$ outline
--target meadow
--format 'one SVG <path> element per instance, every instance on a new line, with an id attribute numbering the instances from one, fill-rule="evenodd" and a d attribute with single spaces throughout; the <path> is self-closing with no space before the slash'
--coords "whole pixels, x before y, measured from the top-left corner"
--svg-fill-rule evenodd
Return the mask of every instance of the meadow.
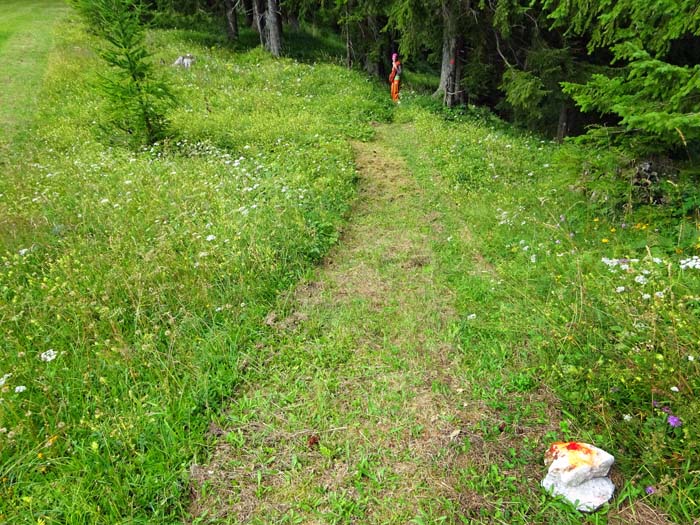
<path id="1" fill-rule="evenodd" d="M 469 249 L 451 242 L 440 243 L 447 284 L 456 292 L 463 321 L 458 336 L 465 351 L 479 357 L 475 366 L 480 381 L 474 394 L 509 412 L 507 418 L 515 424 L 529 412 L 529 407 L 505 401 L 547 385 L 561 402 L 559 432 L 551 439 L 574 439 L 597 444 L 616 455 L 622 483 L 617 505 L 637 500 L 663 509 L 680 524 L 698 520 L 698 390 L 700 383 L 698 361 L 700 286 L 700 218 L 698 211 L 697 171 L 688 163 L 648 184 L 636 164 L 621 151 L 588 149 L 572 144 L 559 145 L 542 138 L 518 132 L 477 107 L 443 114 L 421 98 L 400 110 L 395 119 L 414 127 L 415 133 L 398 135 L 396 143 L 416 173 L 447 178 L 459 215 L 470 223 Z M 507 475 L 503 474 L 477 489 L 497 499 Z M 474 275 L 473 260 L 464 257 L 465 249 L 477 252 L 487 279 Z M 495 427 L 484 429 L 483 438 L 497 443 L 501 433 Z M 505 473 L 519 474 L 508 457 L 501 466 Z M 600 515 L 581 519 L 595 523 L 606 519 Z M 656 522 L 646 515 L 629 522 Z M 472 479 L 463 488 L 475 488 Z"/>
<path id="2" fill-rule="evenodd" d="M 356 167 L 350 140 L 372 140 L 376 122 L 391 123 L 388 139 L 425 187 L 445 192 L 444 221 L 470 225 L 461 239 L 439 234 L 431 241 L 438 258 L 429 271 L 451 294 L 459 321 L 448 333 L 464 358 L 456 374 L 468 379 L 469 395 L 501 414 L 498 419 L 482 418 L 461 439 L 459 454 L 468 455 L 478 440 L 500 450 L 493 463 L 477 462 L 457 472 L 455 490 L 477 493 L 491 503 L 474 515 L 445 504 L 412 518 L 414 523 L 467 522 L 496 523 L 608 523 L 608 514 L 639 502 L 662 510 L 680 524 L 698 520 L 699 359 L 700 253 L 697 176 L 688 166 L 645 185 L 633 160 L 616 151 L 598 151 L 520 133 L 479 108 L 445 112 L 428 98 L 406 90 L 400 107 L 393 107 L 382 85 L 338 64 L 336 48 L 312 54 L 312 46 L 327 41 L 311 34 L 297 35 L 298 59 L 272 60 L 248 34 L 235 46 L 208 28 L 149 31 L 148 43 L 160 72 L 175 89 L 179 103 L 170 115 L 173 138 L 135 150 L 113 139 L 101 121 L 106 104 L 94 87 L 105 70 L 94 51 L 94 42 L 73 13 L 54 28 L 37 107 L 0 141 L 0 356 L 0 523 L 175 523 L 188 518 L 192 465 L 205 464 L 216 438 L 207 432 L 211 422 L 227 418 L 242 383 L 272 336 L 266 318 L 284 293 L 309 273 L 338 241 L 356 195 Z M 618 493 L 613 505 L 590 517 L 572 511 L 562 502 L 547 503 L 536 482 L 521 476 L 539 464 L 547 441 L 577 439 L 604 447 L 618 457 Z M 535 438 L 521 430 L 544 416 L 526 403 L 531 393 L 547 390 L 561 417 L 536 424 L 557 429 Z M 169 67 L 175 57 L 189 51 L 198 58 L 190 70 Z M 349 514 L 332 522 L 354 522 Z"/>
<path id="3" fill-rule="evenodd" d="M 8 143 L 0 185 L 1 323 L 0 484 L 0 523 L 168 523 L 185 511 L 189 465 L 203 452 L 204 435 L 211 413 L 221 409 L 234 391 L 247 350 L 253 346 L 264 326 L 261 321 L 278 292 L 294 283 L 337 240 L 337 229 L 354 193 L 354 167 L 347 138 L 370 136 L 369 120 L 388 116 L 388 104 L 365 77 L 331 64 L 300 63 L 291 59 L 274 62 L 258 49 L 216 49 L 196 31 L 169 30 L 152 33 L 150 44 L 182 103 L 171 117 L 177 138 L 135 151 L 111 142 L 99 120 L 104 102 L 93 86 L 104 69 L 79 21 L 71 15 L 55 29 L 55 42 L 48 59 L 38 112 L 26 140 Z M 197 67 L 187 71 L 168 67 L 185 50 L 197 55 Z"/>

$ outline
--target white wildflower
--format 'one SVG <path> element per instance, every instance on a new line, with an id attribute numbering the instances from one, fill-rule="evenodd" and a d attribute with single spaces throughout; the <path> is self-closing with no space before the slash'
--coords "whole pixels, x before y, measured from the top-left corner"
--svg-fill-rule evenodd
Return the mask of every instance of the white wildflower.
<path id="1" fill-rule="evenodd" d="M 664 292 L 660 291 L 656 292 L 655 292 L 654 296 L 658 298 L 663 298 L 664 296 Z"/>
<path id="2" fill-rule="evenodd" d="M 671 391 L 676 393 L 679 392 L 679 388 L 677 386 L 674 386 L 670 387 L 670 389 Z"/>
<path id="3" fill-rule="evenodd" d="M 643 285 L 647 283 L 648 282 L 647 278 L 643 275 L 637 275 L 634 280 L 638 283 Z"/>
<path id="4" fill-rule="evenodd" d="M 680 265 L 681 269 L 690 269 L 688 268 L 696 269 L 700 269 L 700 257 L 696 256 L 692 256 L 691 258 L 685 259 L 680 261 Z"/>
<path id="5" fill-rule="evenodd" d="M 692 355 L 688 355 L 687 357 L 688 361 L 693 362 L 695 359 L 696 358 Z"/>
<path id="6" fill-rule="evenodd" d="M 25 391 L 26 391 L 27 387 L 23 385 L 18 385 L 20 386 L 16 386 L 14 390 L 16 394 L 17 393 L 21 393 Z"/>
<path id="7" fill-rule="evenodd" d="M 627 289 L 623 286 L 620 286 L 615 289 L 615 291 L 618 293 L 622 293 Z"/>
<path id="8" fill-rule="evenodd" d="M 630 421 L 634 418 L 629 414 L 624 414 L 623 416 L 623 420 L 626 421 Z"/>
<path id="9" fill-rule="evenodd" d="M 211 241 L 209 242 L 216 240 L 216 236 L 212 234 L 211 234 L 206 237 L 206 241 Z"/>
<path id="10" fill-rule="evenodd" d="M 9 373 L 7 374 L 6 374 L 1 377 L 0 378 L 0 387 L 4 386 L 6 382 L 12 375 L 13 374 Z"/>
<path id="11" fill-rule="evenodd" d="M 25 256 L 29 251 L 29 249 L 27 248 L 22 248 L 24 249 L 20 249 L 18 253 L 19 253 L 20 256 Z"/>
<path id="12" fill-rule="evenodd" d="M 649 300 L 651 297 L 651 295 L 647 293 L 645 293 L 642 295 L 642 299 L 645 300 Z"/>
<path id="13" fill-rule="evenodd" d="M 42 361 L 47 362 L 53 361 L 57 356 L 58 355 L 56 351 L 52 349 L 50 349 L 40 354 L 40 357 Z"/>
<path id="14" fill-rule="evenodd" d="M 474 313 L 467 315 L 467 320 L 474 320 L 476 318 L 476 314 Z"/>

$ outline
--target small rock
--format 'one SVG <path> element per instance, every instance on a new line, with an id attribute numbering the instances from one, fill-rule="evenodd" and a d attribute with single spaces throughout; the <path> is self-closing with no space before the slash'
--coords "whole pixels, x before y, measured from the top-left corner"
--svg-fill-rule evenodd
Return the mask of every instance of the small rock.
<path id="1" fill-rule="evenodd" d="M 549 465 L 548 473 L 542 482 L 542 486 L 554 495 L 562 495 L 580 510 L 592 512 L 608 501 L 612 496 L 615 489 L 614 485 L 607 475 L 614 461 L 614 457 L 605 451 L 592 445 L 578 442 L 559 442 L 553 444 L 545 454 L 545 465 Z"/>

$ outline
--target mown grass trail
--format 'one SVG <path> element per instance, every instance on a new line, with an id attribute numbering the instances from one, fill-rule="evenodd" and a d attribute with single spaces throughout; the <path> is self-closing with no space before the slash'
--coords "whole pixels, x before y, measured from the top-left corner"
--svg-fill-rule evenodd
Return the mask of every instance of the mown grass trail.
<path id="1" fill-rule="evenodd" d="M 468 228 L 439 186 L 443 183 L 430 177 L 415 179 L 388 140 L 388 133 L 411 134 L 411 127 L 380 128 L 375 142 L 355 144 L 360 196 L 342 240 L 322 266 L 268 315 L 267 322 L 277 333 L 258 354 L 268 358 L 252 359 L 248 382 L 236 396 L 224 420 L 209 429 L 218 439 L 210 464 L 192 468 L 197 494 L 192 507 L 196 523 L 453 523 L 474 520 L 533 523 L 542 518 L 547 506 L 539 505 L 528 511 L 528 504 L 539 499 L 537 479 L 544 434 L 556 428 L 556 403 L 544 388 L 518 392 L 495 405 L 488 395 L 485 368 L 499 378 L 520 361 L 503 352 L 486 354 L 480 348 L 462 348 L 457 340 L 461 321 L 455 309 L 455 294 L 445 284 L 445 249 L 462 254 L 451 263 L 467 267 L 476 295 L 495 280 L 490 268 L 473 248 Z M 510 471 L 500 471 L 504 460 L 511 463 Z"/>
<path id="2" fill-rule="evenodd" d="M 545 496 L 539 484 L 544 472 L 541 455 L 551 441 L 559 440 L 571 423 L 561 411 L 558 398 L 539 378 L 533 328 L 541 322 L 528 295 L 527 284 L 517 291 L 482 254 L 482 240 L 473 233 L 476 206 L 466 213 L 451 184 L 434 169 L 432 153 L 422 145 L 412 124 L 379 126 L 374 142 L 354 144 L 359 177 L 359 196 L 340 242 L 317 270 L 285 297 L 266 318 L 273 334 L 249 356 L 245 382 L 233 395 L 231 407 L 209 429 L 214 454 L 208 463 L 193 466 L 192 523 L 365 523 L 369 524 L 496 523 L 503 524 L 668 523 L 664 517 L 640 499 L 629 505 L 624 477 L 616 467 L 612 474 L 621 492 L 609 508 L 592 515 L 580 514 L 565 503 Z"/>
<path id="3" fill-rule="evenodd" d="M 0 62 L 3 66 L 0 76 L 0 144 L 10 140 L 16 133 L 21 132 L 31 119 L 37 107 L 37 97 L 47 62 L 47 58 L 53 42 L 53 26 L 69 11 L 66 3 L 60 0 L 5 0 L 0 7 L 2 14 L 0 21 Z"/>

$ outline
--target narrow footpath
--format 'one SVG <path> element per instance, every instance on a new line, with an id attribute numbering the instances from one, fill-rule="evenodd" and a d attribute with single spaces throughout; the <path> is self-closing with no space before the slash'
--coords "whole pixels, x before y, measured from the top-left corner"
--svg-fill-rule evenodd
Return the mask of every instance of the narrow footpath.
<path id="1" fill-rule="evenodd" d="M 275 333 L 274 341 L 259 353 L 268 356 L 264 362 L 249 364 L 249 379 L 235 395 L 224 424 L 209 428 L 216 445 L 210 463 L 192 467 L 192 523 L 360 523 L 364 524 L 453 523 L 495 514 L 504 502 L 482 496 L 493 486 L 510 496 L 524 489 L 530 498 L 540 498 L 537 486 L 541 460 L 528 456 L 522 464 L 513 456 L 525 442 L 529 450 L 537 450 L 545 433 L 557 428 L 557 413 L 542 391 L 519 394 L 511 401 L 532 411 L 534 424 L 529 426 L 526 416 L 508 432 L 498 406 L 484 402 L 469 370 L 475 356 L 457 344 L 461 322 L 455 308 L 456 296 L 438 279 L 439 265 L 434 247 L 453 238 L 467 246 L 470 241 L 467 225 L 453 223 L 458 214 L 448 212 L 449 203 L 438 190 L 422 187 L 389 143 L 388 128 L 380 127 L 374 142 L 354 144 L 359 175 L 359 196 L 341 241 L 309 279 L 280 301 L 279 311 L 270 311 L 266 321 Z M 475 279 L 492 280 L 488 266 L 478 255 L 465 251 Z M 492 469 L 510 461 L 517 472 L 518 482 L 507 472 Z"/>

